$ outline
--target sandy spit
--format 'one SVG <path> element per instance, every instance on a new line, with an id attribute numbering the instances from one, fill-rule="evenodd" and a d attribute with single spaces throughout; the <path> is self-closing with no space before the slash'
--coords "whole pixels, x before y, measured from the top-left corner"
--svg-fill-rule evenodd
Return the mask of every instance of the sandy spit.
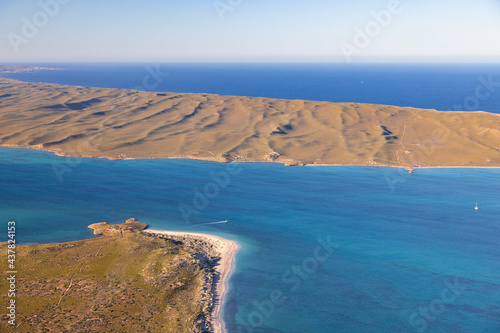
<path id="1" fill-rule="evenodd" d="M 144 232 L 182 237 L 195 238 L 210 242 L 219 253 L 221 258 L 220 263 L 215 269 L 219 273 L 220 279 L 217 284 L 215 297 L 219 300 L 214 306 L 212 318 L 212 326 L 215 333 L 226 333 L 225 324 L 221 317 L 222 313 L 222 307 L 224 303 L 224 298 L 228 288 L 228 281 L 235 267 L 235 256 L 240 247 L 240 245 L 236 242 L 222 238 L 221 237 L 208 234 L 187 232 L 180 232 L 160 230 L 148 230 L 150 229 L 142 231 Z"/>

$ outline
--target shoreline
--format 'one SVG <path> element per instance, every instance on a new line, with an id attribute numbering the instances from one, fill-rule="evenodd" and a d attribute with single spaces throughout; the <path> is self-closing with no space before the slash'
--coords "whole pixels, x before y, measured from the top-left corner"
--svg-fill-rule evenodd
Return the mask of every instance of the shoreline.
<path id="1" fill-rule="evenodd" d="M 225 160 L 221 157 L 216 157 L 212 158 L 208 157 L 199 157 L 187 155 L 156 157 L 134 157 L 116 158 L 102 155 L 98 156 L 90 155 L 74 155 L 62 153 L 61 149 L 51 150 L 43 147 L 31 146 L 32 147 L 9 144 L 0 144 L 0 148 L 26 149 L 49 152 L 59 157 L 99 159 L 105 159 L 111 161 L 142 160 L 181 159 L 199 161 L 203 161 L 221 163 L 274 163 L 281 164 L 285 166 L 296 166 L 300 167 L 309 166 L 309 167 L 324 166 L 353 167 L 374 167 L 399 168 L 408 170 L 411 169 L 415 170 L 420 169 L 436 169 L 440 168 L 453 169 L 463 168 L 478 169 L 499 169 L 500 166 L 477 166 L 457 165 L 453 166 L 445 165 L 439 165 L 411 166 L 384 164 L 344 164 L 338 163 L 334 164 L 318 163 L 308 163 L 297 161 L 294 163 L 283 161 L 261 160 L 252 160 L 248 159 L 236 160 Z"/>
<path id="2" fill-rule="evenodd" d="M 212 310 L 212 318 L 211 323 L 214 333 L 222 333 L 226 332 L 225 328 L 225 324 L 222 318 L 222 310 L 224 303 L 224 299 L 228 289 L 228 282 L 235 268 L 235 257 L 240 247 L 240 246 L 237 242 L 213 235 L 201 233 L 185 232 L 149 229 L 141 231 L 145 233 L 158 234 L 169 236 L 192 238 L 199 239 L 211 243 L 220 255 L 220 263 L 214 268 L 219 275 L 220 279 L 217 281 L 214 296 L 214 306 Z"/>

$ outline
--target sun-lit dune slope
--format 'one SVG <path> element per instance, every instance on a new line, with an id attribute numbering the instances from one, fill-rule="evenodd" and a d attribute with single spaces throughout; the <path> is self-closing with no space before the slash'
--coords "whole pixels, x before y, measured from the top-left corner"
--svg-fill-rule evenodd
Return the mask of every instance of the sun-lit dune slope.
<path id="1" fill-rule="evenodd" d="M 338 103 L 197 94 L 143 92 L 130 90 L 91 88 L 38 83 L 28 83 L 7 79 L 0 79 L 0 146 L 27 147 L 53 151 L 62 155 L 119 158 L 192 158 L 219 161 L 274 161 L 289 164 L 315 164 L 384 165 L 409 167 L 428 166 L 500 166 L 500 115 L 481 112 L 442 112 L 404 107 L 351 103 Z"/>

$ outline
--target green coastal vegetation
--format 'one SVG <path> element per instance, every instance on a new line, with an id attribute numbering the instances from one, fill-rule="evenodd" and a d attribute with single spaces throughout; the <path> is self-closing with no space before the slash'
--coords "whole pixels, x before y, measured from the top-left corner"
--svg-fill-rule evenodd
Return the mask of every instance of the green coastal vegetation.
<path id="1" fill-rule="evenodd" d="M 115 225 L 100 223 L 89 226 L 95 233 L 102 236 L 90 239 L 57 244 L 17 246 L 18 279 L 16 300 L 18 310 L 17 327 L 10 326 L 4 314 L 0 326 L 0 332 L 103 332 L 212 332 L 211 324 L 216 276 L 214 266 L 219 259 L 202 240 L 171 238 L 166 236 L 141 232 L 147 225 L 130 218 L 126 223 Z M 7 277 L 7 267 L 2 267 L 2 281 Z"/>

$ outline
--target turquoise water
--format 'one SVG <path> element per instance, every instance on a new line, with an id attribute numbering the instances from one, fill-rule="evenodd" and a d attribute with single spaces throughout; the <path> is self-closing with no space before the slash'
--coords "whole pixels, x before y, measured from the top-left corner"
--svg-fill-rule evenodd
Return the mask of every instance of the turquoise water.
<path id="1" fill-rule="evenodd" d="M 93 237 L 86 225 L 101 221 L 119 223 L 132 216 L 154 228 L 214 233 L 242 243 L 224 310 L 224 317 L 230 332 L 500 332 L 500 169 L 423 169 L 411 175 L 393 168 L 345 167 L 287 167 L 277 164 L 228 164 L 183 160 L 137 160 L 111 161 L 100 159 L 67 158 L 40 151 L 0 148 L 0 221 L 17 221 L 17 240 L 25 244 L 68 241 Z M 229 224 L 198 225 L 230 218 Z M 474 210 L 476 201 L 480 209 Z"/>

